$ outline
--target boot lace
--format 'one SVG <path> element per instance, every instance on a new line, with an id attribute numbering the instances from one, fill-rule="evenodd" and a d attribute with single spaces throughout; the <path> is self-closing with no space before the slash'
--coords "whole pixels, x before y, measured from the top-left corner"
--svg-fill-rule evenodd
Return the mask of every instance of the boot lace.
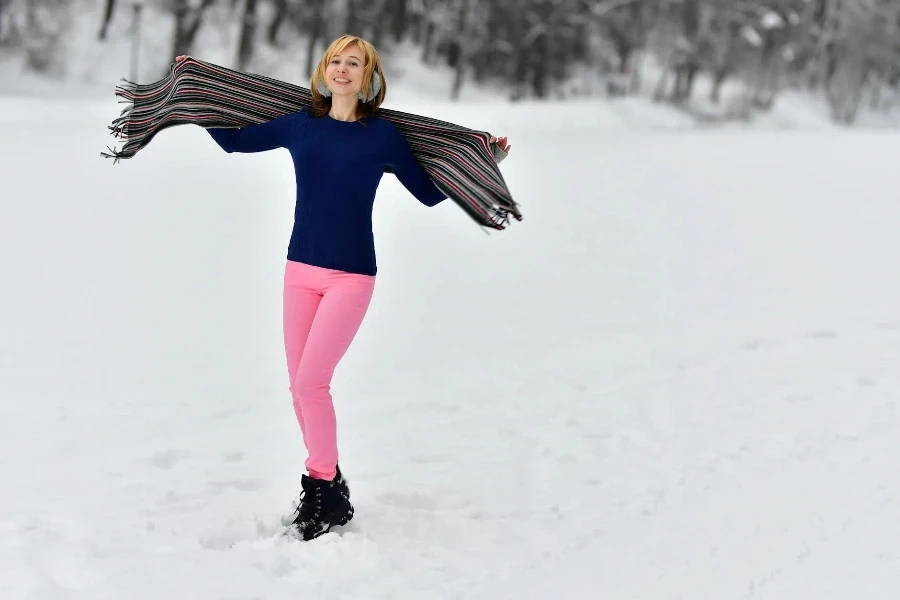
<path id="1" fill-rule="evenodd" d="M 303 490 L 300 494 L 300 501 L 296 510 L 294 524 L 307 523 L 312 521 L 320 516 L 321 508 L 321 490 L 317 488 L 311 494 L 309 490 Z"/>

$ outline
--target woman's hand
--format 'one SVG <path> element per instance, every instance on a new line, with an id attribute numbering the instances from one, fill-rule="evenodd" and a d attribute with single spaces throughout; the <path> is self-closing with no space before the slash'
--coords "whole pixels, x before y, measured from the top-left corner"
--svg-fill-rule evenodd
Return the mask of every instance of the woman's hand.
<path id="1" fill-rule="evenodd" d="M 181 55 L 176 57 L 176 62 L 179 62 L 189 57 L 186 55 Z"/>
<path id="2" fill-rule="evenodd" d="M 502 137 L 496 138 L 498 137 L 491 136 L 490 143 L 496 143 L 500 149 L 501 149 L 508 154 L 512 146 L 508 142 L 507 136 Z"/>

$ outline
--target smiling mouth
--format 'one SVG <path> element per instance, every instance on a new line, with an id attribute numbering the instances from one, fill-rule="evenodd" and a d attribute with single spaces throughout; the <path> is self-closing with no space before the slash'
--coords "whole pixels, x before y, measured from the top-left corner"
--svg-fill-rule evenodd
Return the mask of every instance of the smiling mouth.
<path id="1" fill-rule="evenodd" d="M 337 78 L 333 79 L 333 82 L 338 84 L 341 85 L 345 85 L 350 83 L 350 81 L 346 79 L 342 78 Z"/>

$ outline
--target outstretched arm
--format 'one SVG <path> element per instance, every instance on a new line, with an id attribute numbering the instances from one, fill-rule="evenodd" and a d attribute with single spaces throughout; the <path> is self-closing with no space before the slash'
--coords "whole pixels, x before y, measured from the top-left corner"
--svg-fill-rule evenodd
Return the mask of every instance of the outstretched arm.
<path id="1" fill-rule="evenodd" d="M 265 151 L 284 146 L 285 133 L 288 129 L 291 114 L 287 114 L 269 121 L 239 128 L 206 128 L 206 130 L 222 149 L 229 153 L 235 152 L 248 153 Z M 178 55 L 175 60 L 180 63 L 189 55 Z"/>
<path id="2" fill-rule="evenodd" d="M 263 123 L 245 126 L 240 128 L 207 128 L 207 131 L 223 150 L 229 153 L 235 152 L 244 153 L 260 152 L 270 150 L 284 146 L 285 135 L 292 127 L 292 114 L 287 114 Z"/>
<path id="3" fill-rule="evenodd" d="M 417 160 L 405 138 L 395 126 L 391 125 L 391 130 L 388 142 L 389 154 L 387 164 L 405 188 L 423 204 L 430 207 L 435 206 L 448 197 L 436 186 L 431 178 Z"/>

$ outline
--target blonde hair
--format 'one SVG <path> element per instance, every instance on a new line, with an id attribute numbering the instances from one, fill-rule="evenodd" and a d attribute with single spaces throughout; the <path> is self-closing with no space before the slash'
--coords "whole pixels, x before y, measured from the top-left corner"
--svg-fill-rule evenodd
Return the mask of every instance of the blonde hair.
<path id="1" fill-rule="evenodd" d="M 343 35 L 332 42 L 326 50 L 312 76 L 310 82 L 313 106 L 311 111 L 314 116 L 319 117 L 329 112 L 331 105 L 331 97 L 324 96 L 318 91 L 319 82 L 325 83 L 325 71 L 332 58 L 354 43 L 360 47 L 364 55 L 364 77 L 361 92 L 367 97 L 372 86 L 373 73 L 378 73 L 381 80 L 380 89 L 375 98 L 368 102 L 360 100 L 357 109 L 359 117 L 363 117 L 373 114 L 383 103 L 386 91 L 386 82 L 382 69 L 380 58 L 374 46 L 369 42 L 357 36 L 349 35 Z"/>

